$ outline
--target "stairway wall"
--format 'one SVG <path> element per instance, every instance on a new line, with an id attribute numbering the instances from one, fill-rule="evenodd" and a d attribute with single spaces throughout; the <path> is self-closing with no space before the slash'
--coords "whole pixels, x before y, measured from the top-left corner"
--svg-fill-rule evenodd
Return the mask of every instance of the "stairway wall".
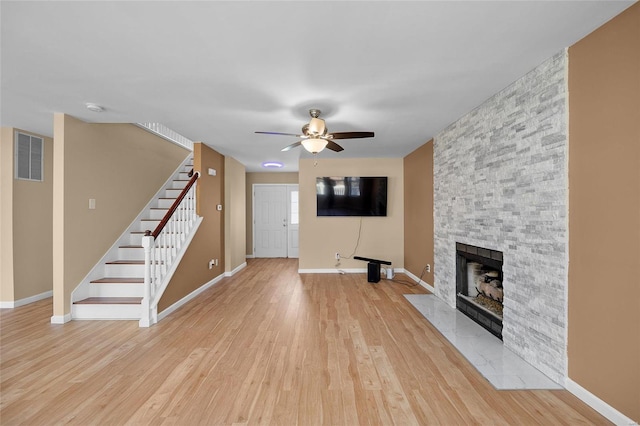
<path id="1" fill-rule="evenodd" d="M 54 317 L 58 322 L 70 313 L 71 292 L 85 276 L 138 214 L 158 189 L 191 152 L 131 124 L 101 124 L 87 123 L 65 114 L 55 114 L 54 120 L 53 251 L 53 265 Z M 88 209 L 89 198 L 96 199 L 96 209 Z"/>
<path id="2" fill-rule="evenodd" d="M 200 171 L 201 175 L 197 182 L 197 196 L 198 214 L 203 220 L 169 284 L 158 304 L 158 314 L 164 310 L 207 283 L 224 274 L 225 268 L 224 213 L 224 186 L 225 164 L 224 156 L 202 143 L 195 143 L 193 152 L 194 164 L 194 170 Z M 208 263 L 212 259 L 218 259 L 218 265 L 209 270 Z M 209 168 L 216 169 L 216 176 L 211 176 L 206 173 Z M 223 211 L 217 211 L 217 205 L 223 205 Z"/>

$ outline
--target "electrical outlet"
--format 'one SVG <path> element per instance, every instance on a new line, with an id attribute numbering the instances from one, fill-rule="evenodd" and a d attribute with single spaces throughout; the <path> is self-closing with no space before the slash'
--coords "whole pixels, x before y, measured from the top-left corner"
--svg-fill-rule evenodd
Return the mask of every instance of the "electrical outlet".
<path id="1" fill-rule="evenodd" d="M 338 252 L 335 253 L 335 258 L 336 260 L 340 260 L 340 253 Z"/>
<path id="2" fill-rule="evenodd" d="M 431 266 L 432 265 L 428 264 L 426 266 L 426 272 L 429 272 L 427 273 L 431 272 Z"/>
<path id="3" fill-rule="evenodd" d="M 214 264 L 216 266 L 218 266 L 219 262 L 218 259 L 215 259 Z"/>
<path id="4" fill-rule="evenodd" d="M 208 263 L 208 265 L 209 269 L 213 269 L 213 267 L 215 263 L 214 259 L 211 259 Z"/>

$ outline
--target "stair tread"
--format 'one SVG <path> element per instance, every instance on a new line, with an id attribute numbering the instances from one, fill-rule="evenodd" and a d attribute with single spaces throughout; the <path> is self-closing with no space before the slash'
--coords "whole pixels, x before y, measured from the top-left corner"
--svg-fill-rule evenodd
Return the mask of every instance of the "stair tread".
<path id="1" fill-rule="evenodd" d="M 88 298 L 74 302 L 74 304 L 141 304 L 143 297 L 90 297 Z"/>
<path id="2" fill-rule="evenodd" d="M 144 260 L 117 260 L 113 261 L 105 262 L 105 264 L 112 264 L 129 265 L 127 264 L 139 265 L 144 264 Z"/>
<path id="3" fill-rule="evenodd" d="M 95 280 L 92 280 L 91 283 L 113 283 L 111 284 L 126 283 L 126 284 L 133 283 L 135 284 L 140 283 L 144 283 L 144 278 L 134 277 L 127 277 L 123 278 L 119 277 L 106 277 Z"/>

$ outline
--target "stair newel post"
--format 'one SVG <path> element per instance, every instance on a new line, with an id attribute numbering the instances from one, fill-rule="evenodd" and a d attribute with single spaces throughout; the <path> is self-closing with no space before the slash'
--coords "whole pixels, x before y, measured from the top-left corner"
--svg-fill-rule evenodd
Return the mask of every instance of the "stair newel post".
<path id="1" fill-rule="evenodd" d="M 144 249 L 145 266 L 144 267 L 144 296 L 142 301 L 141 314 L 141 318 L 139 322 L 139 327 L 149 327 L 151 324 L 151 313 L 150 309 L 151 293 L 151 283 L 152 279 L 151 268 L 152 267 L 151 260 L 151 250 L 153 249 L 154 241 L 154 237 L 152 236 L 150 231 L 146 231 L 142 239 L 142 245 Z"/>

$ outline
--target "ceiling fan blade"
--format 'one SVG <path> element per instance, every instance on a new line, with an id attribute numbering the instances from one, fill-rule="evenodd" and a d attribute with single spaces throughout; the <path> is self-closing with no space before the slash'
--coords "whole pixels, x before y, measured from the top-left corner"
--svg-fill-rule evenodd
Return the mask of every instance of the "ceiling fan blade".
<path id="1" fill-rule="evenodd" d="M 326 147 L 328 149 L 337 152 L 343 151 L 343 149 L 341 146 L 334 142 L 329 140 Z"/>
<path id="2" fill-rule="evenodd" d="M 335 133 L 331 133 L 332 139 L 346 139 L 363 138 L 367 138 L 374 137 L 374 132 L 333 132 Z"/>
<path id="3" fill-rule="evenodd" d="M 261 134 L 280 135 L 290 136 L 301 137 L 306 137 L 303 135 L 289 133 L 273 132 L 258 131 L 254 132 L 257 134 Z"/>
<path id="4" fill-rule="evenodd" d="M 282 152 L 285 152 L 291 150 L 291 149 L 301 145 L 302 143 L 302 141 L 298 141 L 281 149 Z"/>

